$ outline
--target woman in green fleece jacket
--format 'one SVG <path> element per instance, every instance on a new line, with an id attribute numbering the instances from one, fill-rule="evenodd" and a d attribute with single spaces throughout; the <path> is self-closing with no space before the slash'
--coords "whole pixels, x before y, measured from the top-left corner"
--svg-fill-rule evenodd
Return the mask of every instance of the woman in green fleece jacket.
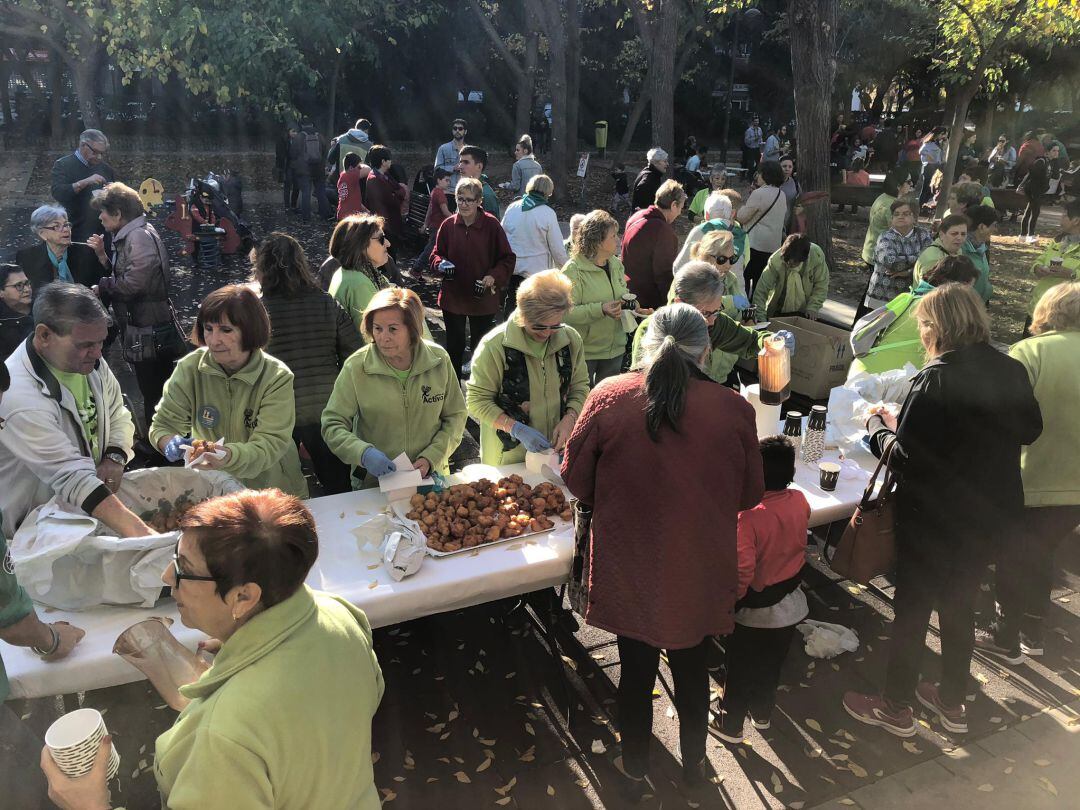
<path id="1" fill-rule="evenodd" d="M 364 613 L 338 597 L 310 590 L 304 582 L 319 553 L 314 518 L 302 502 L 277 490 L 239 492 L 197 504 L 184 517 L 175 557 L 161 578 L 172 589 L 183 624 L 206 633 L 212 639 L 200 646 L 216 655 L 213 666 L 192 683 L 180 686 L 180 694 L 189 701 L 171 728 L 158 737 L 153 771 L 165 806 L 173 810 L 201 810 L 205 808 L 260 809 L 377 810 L 380 806 L 371 757 L 371 723 L 384 691 L 384 680 L 372 646 L 370 625 Z M 109 807 L 106 773 L 109 737 L 105 737 L 92 772 L 76 780 L 65 777 L 44 748 L 40 760 L 50 784 L 50 797 L 64 810 L 102 810 Z"/>
<path id="2" fill-rule="evenodd" d="M 367 344 L 345 361 L 322 417 L 322 432 L 329 448 L 347 465 L 364 468 L 362 488 L 376 485 L 376 478 L 397 470 L 392 459 L 404 452 L 425 477 L 433 470 L 446 475 L 450 456 L 461 441 L 467 416 L 463 395 L 448 354 L 441 346 L 422 338 L 423 304 L 412 290 L 391 287 L 374 295 L 365 312 L 361 329 Z"/>
<path id="3" fill-rule="evenodd" d="M 517 306 L 509 320 L 488 333 L 480 343 L 467 387 L 466 399 L 469 412 L 481 425 L 481 461 L 486 464 L 500 465 L 524 462 L 526 450 L 537 452 L 551 448 L 561 451 L 569 437 L 589 391 L 588 376 L 582 339 L 578 333 L 563 322 L 572 306 L 570 280 L 558 270 L 548 270 L 529 277 L 519 287 L 516 299 Z"/>
<path id="4" fill-rule="evenodd" d="M 199 348 L 180 360 L 165 387 L 150 428 L 150 440 L 169 461 L 178 461 L 193 439 L 212 441 L 225 438 L 224 457 L 205 456 L 199 465 L 205 469 L 219 469 L 232 475 L 252 489 L 276 487 L 302 498 L 309 494 L 297 451 L 292 439 L 295 417 L 293 374 L 283 362 L 263 352 L 270 336 L 270 321 L 264 306 L 252 289 L 242 285 L 229 285 L 213 292 L 202 301 L 191 338 Z"/>
<path id="5" fill-rule="evenodd" d="M 618 223 L 607 211 L 595 210 L 587 215 L 573 234 L 569 261 L 561 270 L 572 282 L 573 307 L 566 320 L 582 337 L 590 384 L 594 386 L 601 380 L 620 372 L 628 337 L 622 321 L 622 296 L 628 293 L 623 265 L 615 253 L 618 249 Z"/>
<path id="6" fill-rule="evenodd" d="M 829 281 L 829 270 L 823 250 L 804 234 L 791 234 L 785 241 L 779 250 L 773 253 L 753 293 L 753 305 L 760 316 L 763 312 L 770 318 L 777 315 L 798 314 L 815 321 L 828 293 Z"/>

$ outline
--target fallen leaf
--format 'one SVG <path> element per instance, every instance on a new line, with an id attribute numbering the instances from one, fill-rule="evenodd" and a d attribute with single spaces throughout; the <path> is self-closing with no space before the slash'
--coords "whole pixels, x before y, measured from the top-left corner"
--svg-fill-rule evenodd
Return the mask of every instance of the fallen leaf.
<path id="1" fill-rule="evenodd" d="M 438 781 L 438 777 L 428 777 L 426 781 L 429 784 Z"/>
<path id="2" fill-rule="evenodd" d="M 904 741 L 901 746 L 907 751 L 912 754 L 920 754 L 921 750 L 913 743 L 908 741 Z"/>
<path id="3" fill-rule="evenodd" d="M 527 733 L 535 737 L 535 731 L 533 727 L 530 723 L 527 722 L 523 725 Z"/>
<path id="4" fill-rule="evenodd" d="M 377 587 L 378 587 L 378 582 L 377 580 L 373 580 L 368 584 L 368 589 L 373 589 Z"/>
<path id="5" fill-rule="evenodd" d="M 439 736 L 439 740 L 442 741 L 447 739 L 451 734 L 451 732 L 445 732 Z"/>
<path id="6" fill-rule="evenodd" d="M 819 722 L 813 719 L 806 719 L 806 726 L 815 731 L 820 732 L 823 730 Z"/>
<path id="7" fill-rule="evenodd" d="M 459 711 L 455 709 L 449 713 L 447 719 L 449 723 L 456 719 L 459 715 Z"/>
<path id="8" fill-rule="evenodd" d="M 1056 788 L 1052 782 L 1045 777 L 1039 777 L 1039 781 L 1046 790 L 1054 796 L 1058 796 L 1058 792 Z"/>
<path id="9" fill-rule="evenodd" d="M 865 769 L 853 762 L 849 762 L 849 769 L 853 774 L 859 778 L 865 778 L 868 776 L 868 772 Z"/>
<path id="10" fill-rule="evenodd" d="M 426 729 L 426 731 L 430 733 L 441 733 L 445 729 L 446 725 L 445 723 L 438 723 Z"/>
<path id="11" fill-rule="evenodd" d="M 548 784 L 546 791 L 548 796 L 555 796 L 556 792 L 553 786 L 549 785 Z"/>
<path id="12" fill-rule="evenodd" d="M 989 722 L 993 724 L 998 724 L 1002 722 L 1002 718 L 998 716 L 993 716 L 989 718 Z"/>
<path id="13" fill-rule="evenodd" d="M 450 759 L 446 757 L 440 757 L 436 760 L 438 761 L 446 764 L 450 764 Z"/>
<path id="14" fill-rule="evenodd" d="M 773 793 L 778 794 L 782 792 L 784 788 L 783 783 L 781 777 L 776 773 L 774 771 L 771 777 Z"/>
<path id="15" fill-rule="evenodd" d="M 494 788 L 495 792 L 504 797 L 517 783 L 517 777 L 512 777 L 509 782 L 505 785 L 498 788 Z"/>
<path id="16" fill-rule="evenodd" d="M 805 806 L 805 802 L 798 801 L 792 802 L 787 805 L 790 810 L 801 810 Z"/>
<path id="17" fill-rule="evenodd" d="M 490 767 L 493 761 L 493 760 L 489 758 L 485 758 L 483 762 L 477 767 L 475 772 L 479 773 L 482 772 Z"/>
<path id="18" fill-rule="evenodd" d="M 1007 775 L 1011 774 L 1013 771 L 1013 766 L 1009 766 L 1004 769 L 1003 773 Z"/>
<path id="19" fill-rule="evenodd" d="M 471 783 L 471 779 L 467 774 L 462 771 L 459 771 L 454 773 L 455 778 L 460 782 L 466 784 Z"/>
<path id="20" fill-rule="evenodd" d="M 493 739 L 483 738 L 478 738 L 478 742 L 486 746 L 493 746 L 497 743 L 497 739 L 491 738 Z"/>
<path id="21" fill-rule="evenodd" d="M 671 705 L 665 710 L 665 715 L 669 718 L 675 718 L 675 710 Z"/>
<path id="22" fill-rule="evenodd" d="M 367 570 L 374 570 L 380 567 L 380 564 L 376 563 L 376 564 L 369 565 L 367 566 Z"/>
<path id="23" fill-rule="evenodd" d="M 855 801 L 849 798 L 843 798 L 838 800 L 839 803 L 846 806 L 851 806 L 856 804 Z"/>
<path id="24" fill-rule="evenodd" d="M 401 776 L 394 776 L 394 781 L 398 782 L 402 782 L 406 781 L 405 777 Z"/>
<path id="25" fill-rule="evenodd" d="M 1034 759 L 1034 764 L 1039 767 L 1047 767 L 1051 765 L 1052 761 L 1045 759 Z"/>
<path id="26" fill-rule="evenodd" d="M 495 800 L 495 804 L 503 806 L 507 805 L 513 798 L 508 796 L 503 798 Z"/>
<path id="27" fill-rule="evenodd" d="M 593 740 L 591 746 L 591 752 L 595 754 L 602 754 L 606 752 L 606 747 L 601 740 Z"/>
<path id="28" fill-rule="evenodd" d="M 828 783 L 834 785 L 836 784 L 835 780 L 834 780 L 827 776 L 823 775 L 819 775 L 819 778 Z"/>
<path id="29" fill-rule="evenodd" d="M 977 790 L 984 792 L 993 792 L 994 788 L 992 784 L 985 783 L 978 786 Z"/>
<path id="30" fill-rule="evenodd" d="M 371 761 L 373 765 L 379 762 L 381 756 L 379 752 L 372 752 Z"/>

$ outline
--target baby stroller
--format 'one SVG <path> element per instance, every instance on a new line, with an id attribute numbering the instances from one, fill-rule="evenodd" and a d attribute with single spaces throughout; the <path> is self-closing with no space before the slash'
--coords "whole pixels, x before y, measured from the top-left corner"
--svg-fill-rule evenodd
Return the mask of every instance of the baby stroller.
<path id="1" fill-rule="evenodd" d="M 199 269 L 215 269 L 220 263 L 220 255 L 247 254 L 254 243 L 251 230 L 237 215 L 223 189 L 230 186 L 238 189 L 237 178 L 219 176 L 212 172 L 203 179 L 192 178 L 185 193 L 177 198 L 174 210 L 164 225 L 182 235 L 185 241 L 184 255 L 192 254 Z"/>

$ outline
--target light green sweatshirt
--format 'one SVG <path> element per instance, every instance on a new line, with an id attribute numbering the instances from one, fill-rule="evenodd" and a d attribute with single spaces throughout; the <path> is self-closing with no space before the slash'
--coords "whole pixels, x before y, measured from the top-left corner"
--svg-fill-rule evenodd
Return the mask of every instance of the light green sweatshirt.
<path id="1" fill-rule="evenodd" d="M 196 682 L 179 689 L 190 701 L 172 727 L 157 738 L 154 773 L 166 807 L 172 810 L 306 808 L 325 810 L 378 810 L 380 803 L 371 762 L 371 723 L 384 691 L 383 677 L 372 647 L 371 628 L 363 612 L 337 597 L 311 590 L 304 584 L 295 594 L 252 618 L 226 641 L 211 667 Z"/>
<path id="2" fill-rule="evenodd" d="M 530 425 L 550 439 L 560 419 L 560 379 L 557 361 L 557 353 L 566 346 L 570 346 L 571 374 L 567 400 L 567 409 L 580 414 L 589 391 L 588 376 L 581 337 L 571 326 L 555 331 L 545 343 L 525 339 L 527 334 L 514 320 L 513 314 L 510 319 L 484 336 L 477 350 L 466 392 L 467 411 L 481 424 L 481 461 L 486 464 L 497 465 L 520 463 L 525 460 L 526 448 L 522 445 L 505 452 L 494 426 L 495 419 L 504 411 L 495 401 L 495 396 L 502 391 L 503 377 L 506 370 L 505 347 L 516 349 L 524 353 L 529 387 L 528 412 Z"/>
<path id="3" fill-rule="evenodd" d="M 625 281 L 625 270 L 620 260 L 613 255 L 609 260 L 606 269 L 598 266 L 584 256 L 573 256 L 561 270 L 573 283 L 572 298 L 574 306 L 565 318 L 566 323 L 576 329 L 583 339 L 585 360 L 611 359 L 623 355 L 626 348 L 626 334 L 620 318 L 611 318 L 603 314 L 602 304 L 619 299 L 629 291 Z"/>
<path id="4" fill-rule="evenodd" d="M 340 267 L 333 275 L 328 292 L 351 316 L 359 333 L 361 329 L 364 311 L 371 299 L 380 288 L 371 279 L 365 272 L 357 270 L 347 270 Z"/>
<path id="5" fill-rule="evenodd" d="M 447 353 L 435 343 L 423 340 L 419 343 L 407 380 L 401 381 L 373 344 L 364 346 L 345 361 L 322 417 L 322 432 L 328 446 L 342 461 L 359 468 L 364 450 L 373 445 L 392 459 L 404 451 L 414 463 L 422 457 L 428 460 L 433 470 L 447 474 L 449 457 L 461 442 L 467 416 L 463 394 Z M 376 485 L 377 480 L 369 474 L 364 480 L 364 488 Z"/>
<path id="6" fill-rule="evenodd" d="M 158 448 L 161 441 L 177 435 L 212 441 L 224 438 L 232 457 L 223 470 L 253 489 L 275 487 L 304 499 L 309 495 L 292 435 L 295 421 L 293 374 L 283 362 L 259 350 L 254 350 L 244 368 L 229 376 L 206 348 L 198 348 L 180 360 L 165 387 L 150 429 L 150 441 Z"/>
<path id="7" fill-rule="evenodd" d="M 752 359 L 756 357 L 764 340 L 771 332 L 759 332 L 743 326 L 726 315 L 721 313 L 709 330 L 712 349 L 703 371 L 714 381 L 723 384 L 739 359 Z M 634 335 L 632 350 L 632 362 L 635 367 L 640 362 L 642 355 L 641 344 L 653 316 L 649 316 L 642 321 Z"/>
<path id="8" fill-rule="evenodd" d="M 1009 354 L 1025 366 L 1042 414 L 1043 429 L 1039 439 L 1021 449 L 1021 470 L 1025 493 L 1025 505 L 1031 507 L 1080 504 L 1080 421 L 1077 417 L 1077 404 L 1080 400 L 1080 331 L 1052 331 L 1020 341 L 1011 347 Z"/>
<path id="9" fill-rule="evenodd" d="M 820 310 L 828 294 L 829 282 L 829 272 L 824 253 L 818 245 L 811 243 L 807 260 L 795 267 L 788 267 L 779 250 L 773 253 L 754 290 L 753 305 L 757 310 L 759 319 L 764 312 L 769 318 L 782 313 L 816 311 Z"/>

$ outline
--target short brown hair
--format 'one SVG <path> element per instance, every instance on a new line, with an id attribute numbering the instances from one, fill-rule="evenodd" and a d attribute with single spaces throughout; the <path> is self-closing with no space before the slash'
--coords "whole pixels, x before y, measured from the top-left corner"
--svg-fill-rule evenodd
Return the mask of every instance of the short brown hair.
<path id="1" fill-rule="evenodd" d="M 413 290 L 397 287 L 389 287 L 376 293 L 369 302 L 364 312 L 361 324 L 361 333 L 368 342 L 373 342 L 373 324 L 376 313 L 382 310 L 391 309 L 400 310 L 410 337 L 410 345 L 414 347 L 420 342 L 423 333 L 424 315 L 424 307 L 418 295 Z"/>
<path id="2" fill-rule="evenodd" d="M 266 609 L 287 599 L 299 590 L 318 556 L 318 541 L 314 517 L 300 499 L 276 489 L 247 490 L 207 500 L 189 509 L 180 520 L 181 531 L 192 538 L 205 559 L 210 576 L 214 577 L 218 595 L 223 598 L 233 588 L 249 583 L 256 583 L 262 591 L 260 603 Z"/>
<path id="3" fill-rule="evenodd" d="M 989 318 L 982 300 L 970 285 L 951 282 L 938 287 L 918 300 L 914 313 L 920 328 L 920 334 L 929 358 L 935 358 L 946 352 L 989 341 L 990 335 Z"/>
<path id="4" fill-rule="evenodd" d="M 572 281 L 558 269 L 550 269 L 530 276 L 521 284 L 517 291 L 515 321 L 520 326 L 538 323 L 544 316 L 557 312 L 564 316 L 572 307 Z"/>
<path id="5" fill-rule="evenodd" d="M 456 197 L 458 193 L 464 190 L 471 191 L 475 196 L 478 201 L 478 204 L 482 204 L 483 198 L 483 183 L 479 179 L 462 177 L 459 181 L 454 191 Z"/>
<path id="6" fill-rule="evenodd" d="M 306 289 L 321 289 L 313 277 L 303 248 L 295 238 L 287 234 L 275 231 L 269 234 L 255 249 L 254 274 L 260 285 L 264 296 L 269 295 L 294 296 Z"/>
<path id="7" fill-rule="evenodd" d="M 687 195 L 682 185 L 677 181 L 670 179 L 663 182 L 657 190 L 654 200 L 656 206 L 665 210 L 669 209 L 677 203 L 683 202 L 687 199 Z"/>
<path id="8" fill-rule="evenodd" d="M 964 225 L 966 229 L 970 226 L 970 222 L 964 214 L 957 213 L 944 217 L 939 224 L 938 234 L 942 234 L 960 225 Z"/>
<path id="9" fill-rule="evenodd" d="M 101 194 L 91 199 L 91 207 L 98 211 L 104 210 L 114 216 L 119 216 L 126 222 L 130 222 L 139 217 L 144 215 L 145 211 L 141 198 L 136 190 L 120 182 L 112 182 L 104 186 Z"/>
<path id="10" fill-rule="evenodd" d="M 901 207 L 907 207 L 912 213 L 917 215 L 919 210 L 918 202 L 914 197 L 907 196 L 896 198 L 890 205 L 890 213 L 895 214 Z"/>
<path id="11" fill-rule="evenodd" d="M 595 209 L 585 216 L 571 238 L 571 254 L 575 256 L 579 255 L 590 260 L 595 257 L 601 244 L 605 239 L 610 231 L 618 232 L 619 225 L 612 215 L 605 210 Z"/>
<path id="12" fill-rule="evenodd" d="M 946 256 L 938 261 L 923 274 L 923 281 L 935 287 L 951 282 L 970 284 L 977 280 L 980 274 L 972 261 L 968 256 L 962 254 L 954 256 Z"/>
<path id="13" fill-rule="evenodd" d="M 799 233 L 801 234 L 791 234 L 786 238 L 779 251 L 784 261 L 789 264 L 801 264 L 807 260 L 811 251 L 811 247 L 812 243 L 808 235 Z"/>
<path id="14" fill-rule="evenodd" d="M 741 206 L 743 202 L 743 197 L 737 190 L 726 188 L 718 190 L 718 193 L 726 197 L 731 201 L 733 209 L 735 209 Z"/>
<path id="15" fill-rule="evenodd" d="M 1032 334 L 1037 335 L 1052 331 L 1080 331 L 1080 281 L 1056 284 L 1042 296 L 1035 308 L 1030 329 Z"/>
<path id="16" fill-rule="evenodd" d="M 241 332 L 241 347 L 245 352 L 265 348 L 270 338 L 271 326 L 268 314 L 261 300 L 248 285 L 233 284 L 215 290 L 203 300 L 190 336 L 196 346 L 205 346 L 204 329 L 206 323 L 218 324 L 226 320 Z"/>
<path id="17" fill-rule="evenodd" d="M 335 227 L 329 243 L 329 253 L 345 269 L 356 270 L 370 266 L 366 251 L 374 235 L 385 226 L 382 217 L 370 214 L 358 214 L 345 217 Z"/>

